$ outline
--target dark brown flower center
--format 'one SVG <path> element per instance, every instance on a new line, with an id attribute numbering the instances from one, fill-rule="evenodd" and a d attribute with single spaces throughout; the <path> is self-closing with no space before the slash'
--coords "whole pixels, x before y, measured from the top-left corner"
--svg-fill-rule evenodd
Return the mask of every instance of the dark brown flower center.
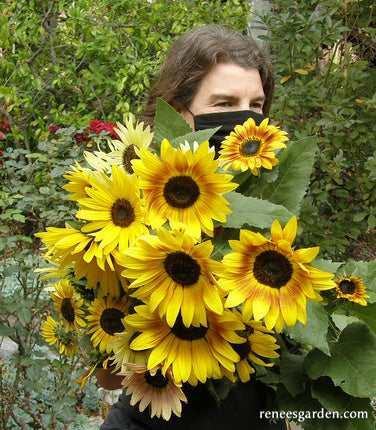
<path id="1" fill-rule="evenodd" d="M 277 251 L 270 250 L 263 252 L 256 257 L 254 264 L 253 273 L 258 282 L 271 287 L 280 288 L 285 285 L 292 278 L 293 268 L 289 260 Z"/>
<path id="2" fill-rule="evenodd" d="M 261 140 L 256 138 L 255 138 L 247 140 L 240 145 L 240 151 L 241 155 L 246 156 L 252 156 L 256 154 L 259 150 L 261 145 Z"/>
<path id="3" fill-rule="evenodd" d="M 198 280 L 200 275 L 201 267 L 192 257 L 187 254 L 183 252 L 178 251 L 167 255 L 166 259 L 164 261 L 164 266 L 167 273 L 174 281 L 184 286 L 189 286 L 195 284 Z"/>
<path id="4" fill-rule="evenodd" d="M 339 283 L 339 287 L 340 291 L 344 294 L 349 294 L 351 295 L 355 293 L 356 287 L 355 283 L 350 280 L 346 280 L 346 279 Z"/>
<path id="5" fill-rule="evenodd" d="M 184 326 L 181 315 L 179 314 L 176 320 L 174 325 L 171 330 L 173 334 L 177 337 L 182 340 L 187 340 L 191 341 L 200 339 L 205 337 L 207 332 L 208 328 L 201 325 L 198 327 L 193 326 L 187 327 Z"/>
<path id="6" fill-rule="evenodd" d="M 111 335 L 122 332 L 124 328 L 122 321 L 123 316 L 124 318 L 124 313 L 120 310 L 116 308 L 106 308 L 102 313 L 100 319 L 100 325 L 103 330 L 107 333 Z"/>
<path id="7" fill-rule="evenodd" d="M 162 389 L 166 387 L 169 383 L 169 379 L 163 376 L 160 369 L 159 368 L 155 374 L 156 375 L 151 375 L 149 371 L 145 372 L 144 377 L 147 384 L 155 388 Z"/>
<path id="8" fill-rule="evenodd" d="M 194 180 L 189 176 L 176 176 L 169 179 L 164 188 L 164 197 L 167 203 L 171 206 L 178 208 L 187 208 L 191 206 L 195 203 L 198 198 L 200 194 L 200 190 L 198 186 Z"/>
<path id="9" fill-rule="evenodd" d="M 235 344 L 231 343 L 232 348 L 238 353 L 240 357 L 239 361 L 246 359 L 251 351 L 251 346 L 249 341 L 247 339 L 246 342 L 239 344 Z"/>
<path id="10" fill-rule="evenodd" d="M 112 220 L 115 225 L 122 227 L 128 227 L 135 219 L 135 215 L 133 207 L 129 201 L 125 199 L 117 199 L 112 206 L 111 211 Z"/>
<path id="11" fill-rule="evenodd" d="M 72 307 L 71 299 L 69 298 L 65 298 L 62 300 L 61 311 L 62 315 L 65 320 L 72 323 L 75 319 L 75 311 L 73 305 Z"/>
<path id="12" fill-rule="evenodd" d="M 124 168 L 127 173 L 132 174 L 134 173 L 133 167 L 131 161 L 131 160 L 140 158 L 139 157 L 135 151 L 135 146 L 132 144 L 127 147 L 123 152 L 122 157 L 122 163 Z"/>

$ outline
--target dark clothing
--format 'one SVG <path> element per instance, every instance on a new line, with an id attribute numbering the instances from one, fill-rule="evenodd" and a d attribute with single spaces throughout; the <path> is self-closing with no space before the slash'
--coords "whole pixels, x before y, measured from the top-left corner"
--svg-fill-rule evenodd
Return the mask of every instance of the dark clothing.
<path id="1" fill-rule="evenodd" d="M 187 384 L 183 390 L 187 397 L 188 403 L 182 403 L 182 414 L 181 418 L 174 415 L 167 421 L 155 417 L 151 420 L 148 407 L 142 414 L 138 408 L 138 404 L 133 407 L 129 405 L 130 397 L 125 395 L 125 391 L 121 394 L 117 403 L 113 405 L 106 420 L 101 426 L 101 430 L 169 430 L 173 429 L 188 430 L 286 430 L 285 422 L 271 423 L 266 419 L 260 420 L 260 411 L 268 410 L 267 401 L 267 389 L 265 385 L 252 379 L 249 383 L 240 383 L 231 390 L 219 408 L 203 383 L 194 388 Z"/>

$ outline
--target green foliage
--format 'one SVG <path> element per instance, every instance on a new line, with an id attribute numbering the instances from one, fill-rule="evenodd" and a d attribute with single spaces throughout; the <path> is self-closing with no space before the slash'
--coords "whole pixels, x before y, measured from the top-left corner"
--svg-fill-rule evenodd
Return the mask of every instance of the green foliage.
<path id="1" fill-rule="evenodd" d="M 350 243 L 354 243 L 368 229 L 375 229 L 375 196 L 372 178 L 375 150 L 375 110 L 376 78 L 374 48 L 375 33 L 370 23 L 374 22 L 372 3 L 368 0 L 345 2 L 341 0 L 286 2 L 282 0 L 274 0 L 273 6 L 275 13 L 266 15 L 264 21 L 270 31 L 269 41 L 276 73 L 276 95 L 272 108 L 272 116 L 286 125 L 290 131 L 293 140 L 317 134 L 319 149 L 311 179 L 310 190 L 302 203 L 301 220 L 307 233 L 305 246 L 319 242 L 323 253 L 334 259 L 340 259 L 346 252 Z"/>

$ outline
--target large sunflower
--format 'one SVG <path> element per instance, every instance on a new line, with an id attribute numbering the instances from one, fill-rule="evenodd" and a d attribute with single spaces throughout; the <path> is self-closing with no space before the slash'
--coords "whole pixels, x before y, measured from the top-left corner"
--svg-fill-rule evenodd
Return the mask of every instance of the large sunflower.
<path id="1" fill-rule="evenodd" d="M 55 321 L 51 316 L 48 316 L 46 320 L 42 322 L 42 335 L 50 345 L 56 344 L 60 354 L 64 354 L 73 359 L 73 351 L 79 354 L 81 353 L 77 346 L 77 340 L 74 336 L 73 331 L 67 331 L 64 323 Z"/>
<path id="2" fill-rule="evenodd" d="M 238 361 L 239 355 L 235 352 L 230 343 L 241 343 L 245 340 L 237 334 L 235 330 L 242 330 L 244 325 L 231 311 L 225 310 L 222 316 L 208 311 L 208 326 L 195 326 L 185 327 L 180 316 L 176 320 L 173 327 L 169 327 L 165 319 L 161 319 L 157 313 L 152 313 L 147 305 L 140 305 L 135 308 L 136 312 L 124 318 L 127 325 L 140 332 L 130 345 L 132 349 L 139 350 L 152 349 L 148 361 L 148 368 L 151 369 L 163 363 L 163 375 L 171 365 L 175 380 L 179 383 L 189 381 L 199 381 L 204 383 L 209 378 L 218 379 L 222 377 L 220 365 L 232 373 L 235 369 L 234 363 Z"/>
<path id="3" fill-rule="evenodd" d="M 215 174 L 219 162 L 214 159 L 214 152 L 209 152 L 209 142 L 202 143 L 193 154 L 190 149 L 184 153 L 180 148 L 175 150 L 166 139 L 162 142 L 161 151 L 161 160 L 146 149 L 140 149 L 141 160 L 133 160 L 134 171 L 141 177 L 140 184 L 149 214 L 152 227 L 155 228 L 162 225 L 168 220 L 172 229 L 178 229 L 182 222 L 186 227 L 186 232 L 198 240 L 201 236 L 201 230 L 211 237 L 213 231 L 213 219 L 226 223 L 226 214 L 231 213 L 227 202 L 222 195 L 235 189 L 237 184 L 230 182 L 233 176 L 226 174 Z"/>
<path id="4" fill-rule="evenodd" d="M 104 254 L 108 254 L 118 246 L 120 253 L 133 244 L 138 236 L 148 233 L 148 229 L 144 223 L 144 214 L 141 206 L 140 193 L 138 187 L 137 177 L 133 175 L 129 177 L 115 165 L 112 168 L 113 179 L 108 181 L 106 185 L 94 180 L 95 189 L 86 188 L 89 198 L 80 199 L 79 203 L 90 209 L 83 209 L 79 210 L 76 216 L 79 218 L 91 221 L 81 229 L 83 232 L 88 233 L 95 237 L 95 241 L 100 242 L 100 249 L 103 249 Z"/>
<path id="5" fill-rule="evenodd" d="M 359 277 L 351 276 L 346 277 L 342 276 L 340 279 L 336 280 L 336 287 L 337 297 L 346 299 L 353 302 L 357 303 L 363 306 L 367 306 L 367 301 L 364 299 L 371 297 L 366 294 L 366 288 L 363 283 L 363 280 L 358 278 Z"/>
<path id="6" fill-rule="evenodd" d="M 75 291 L 73 287 L 68 280 L 64 279 L 63 280 L 56 282 L 54 286 L 54 292 L 51 293 L 51 297 L 57 310 L 66 323 L 66 331 L 70 330 L 74 327 L 80 335 L 80 330 L 79 326 L 83 327 L 87 325 L 81 316 L 84 316 L 84 312 L 81 308 L 84 301 Z"/>
<path id="7" fill-rule="evenodd" d="M 245 171 L 249 168 L 254 175 L 258 175 L 258 168 L 262 167 L 269 169 L 278 164 L 278 160 L 275 156 L 273 150 L 285 147 L 284 141 L 288 140 L 287 133 L 272 125 L 268 125 L 269 118 L 264 119 L 259 126 L 256 125 L 254 119 L 250 118 L 242 125 L 237 125 L 230 135 L 222 142 L 219 160 L 221 166 L 226 170 L 231 166 L 235 170 L 240 170 Z"/>
<path id="8" fill-rule="evenodd" d="M 116 337 L 116 333 L 120 333 L 124 331 L 124 327 L 122 320 L 128 313 L 129 304 L 125 295 L 121 300 L 113 299 L 109 297 L 96 298 L 89 308 L 90 315 L 87 316 L 87 320 L 91 322 L 87 325 L 89 329 L 88 333 L 93 333 L 91 337 L 94 347 L 99 347 L 100 351 L 110 353 L 113 349 L 109 342 L 113 341 Z"/>
<path id="9" fill-rule="evenodd" d="M 272 224 L 270 241 L 260 234 L 241 229 L 239 241 L 235 240 L 229 242 L 235 252 L 226 255 L 223 260 L 226 270 L 219 281 L 220 286 L 229 292 L 225 307 L 235 307 L 244 302 L 243 316 L 248 320 L 253 317 L 256 321 L 264 318 L 267 328 L 271 329 L 274 327 L 280 333 L 285 323 L 290 327 L 294 326 L 297 319 L 305 324 L 307 320 L 306 307 L 306 300 L 315 301 L 320 301 L 322 297 L 313 290 L 327 290 L 335 287 L 335 283 L 331 280 L 334 275 L 305 264 L 312 261 L 319 251 L 319 247 L 293 250 L 291 246 L 296 236 L 297 226 L 297 220 L 294 216 L 283 229 L 277 220 Z"/>
<path id="10" fill-rule="evenodd" d="M 160 366 L 148 370 L 147 366 L 142 366 L 129 364 L 130 370 L 123 373 L 124 377 L 122 384 L 126 390 L 127 395 L 133 394 L 129 403 L 133 406 L 140 402 L 139 409 L 142 413 L 149 404 L 151 407 L 151 419 L 155 416 L 161 417 L 165 420 L 169 420 L 172 412 L 179 417 L 181 416 L 182 406 L 181 402 L 187 402 L 187 399 L 181 388 L 181 384 L 179 384 L 175 381 L 171 369 L 164 374 L 162 374 Z"/>
<path id="11" fill-rule="evenodd" d="M 127 268 L 121 273 L 127 278 L 135 280 L 130 284 L 130 288 L 137 288 L 132 296 L 149 303 L 152 311 L 157 310 L 161 318 L 165 316 L 169 327 L 173 326 L 180 312 L 185 326 L 198 325 L 207 326 L 206 308 L 219 314 L 223 312 L 223 304 L 220 297 L 215 279 L 211 272 L 218 273 L 223 269 L 221 263 L 210 259 L 213 248 L 211 241 L 205 241 L 195 245 L 194 239 L 189 235 L 179 232 L 169 232 L 161 226 L 157 232 L 158 236 L 146 235 L 137 240 L 136 246 L 125 251 L 122 265 Z"/>

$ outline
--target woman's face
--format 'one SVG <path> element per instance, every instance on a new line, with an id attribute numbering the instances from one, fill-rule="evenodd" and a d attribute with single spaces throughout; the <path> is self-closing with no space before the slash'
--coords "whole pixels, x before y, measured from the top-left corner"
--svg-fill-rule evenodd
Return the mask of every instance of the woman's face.
<path id="1" fill-rule="evenodd" d="M 194 115 L 230 111 L 251 110 L 262 114 L 262 110 L 265 100 L 265 96 L 259 71 L 255 68 L 245 68 L 235 63 L 219 63 L 210 69 L 201 82 L 189 108 Z M 192 114 L 183 107 L 180 112 L 194 130 L 194 122 Z"/>

